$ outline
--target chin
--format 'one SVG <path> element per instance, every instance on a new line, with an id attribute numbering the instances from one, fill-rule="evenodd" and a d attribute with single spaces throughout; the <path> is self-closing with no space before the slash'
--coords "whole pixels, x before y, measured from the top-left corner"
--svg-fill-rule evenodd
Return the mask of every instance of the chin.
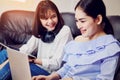
<path id="1" fill-rule="evenodd" d="M 88 35 L 83 35 L 82 33 L 82 37 L 86 38 L 90 38 L 89 37 Z"/>
<path id="2" fill-rule="evenodd" d="M 48 31 L 52 31 L 56 28 L 51 28 L 49 29 L 48 30 Z"/>

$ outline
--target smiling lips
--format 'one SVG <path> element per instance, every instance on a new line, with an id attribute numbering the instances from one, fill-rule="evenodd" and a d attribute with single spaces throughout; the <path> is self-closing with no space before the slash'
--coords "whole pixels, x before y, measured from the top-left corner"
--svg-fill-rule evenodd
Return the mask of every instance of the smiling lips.
<path id="1" fill-rule="evenodd" d="M 80 29 L 82 35 L 83 34 L 88 30 L 84 29 Z"/>
<path id="2" fill-rule="evenodd" d="M 50 28 L 53 28 L 55 25 L 55 23 L 50 24 L 46 25 Z"/>

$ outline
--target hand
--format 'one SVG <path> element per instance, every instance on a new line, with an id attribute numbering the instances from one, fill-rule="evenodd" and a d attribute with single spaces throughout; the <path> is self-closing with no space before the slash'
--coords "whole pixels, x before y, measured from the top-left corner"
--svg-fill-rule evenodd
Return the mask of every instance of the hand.
<path id="1" fill-rule="evenodd" d="M 64 79 L 60 79 L 63 80 L 74 80 L 71 78 L 62 78 Z"/>
<path id="2" fill-rule="evenodd" d="M 30 62 L 34 63 L 36 59 L 36 57 L 30 54 L 28 56 L 29 63 Z"/>
<path id="3" fill-rule="evenodd" d="M 29 62 L 35 63 L 35 60 L 37 59 L 28 58 Z"/>
<path id="4" fill-rule="evenodd" d="M 32 59 L 36 59 L 36 56 L 30 54 L 29 53 L 28 58 Z"/>
<path id="5" fill-rule="evenodd" d="M 40 75 L 38 76 L 34 76 L 33 75 L 32 80 L 50 80 L 52 79 L 48 76 Z"/>
<path id="6" fill-rule="evenodd" d="M 39 65 L 42 65 L 42 60 L 37 58 L 34 59 L 28 58 L 30 63 L 31 62 L 32 62 Z"/>

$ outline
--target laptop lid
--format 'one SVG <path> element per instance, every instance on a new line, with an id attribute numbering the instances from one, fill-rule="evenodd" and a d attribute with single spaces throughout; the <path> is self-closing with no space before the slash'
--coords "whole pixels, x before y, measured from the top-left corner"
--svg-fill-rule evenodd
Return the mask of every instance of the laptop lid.
<path id="1" fill-rule="evenodd" d="M 28 55 L 20 53 L 19 51 L 12 49 L 7 47 L 7 50 L 9 62 L 11 71 L 12 77 L 13 80 L 31 80 L 31 74 L 29 65 L 28 56 Z"/>

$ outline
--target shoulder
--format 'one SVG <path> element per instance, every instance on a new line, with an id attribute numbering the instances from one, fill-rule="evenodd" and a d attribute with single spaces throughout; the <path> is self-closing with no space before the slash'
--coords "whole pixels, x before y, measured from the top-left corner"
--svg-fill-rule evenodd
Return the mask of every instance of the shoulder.
<path id="1" fill-rule="evenodd" d="M 80 42 L 85 42 L 89 40 L 89 39 L 84 37 L 80 35 L 76 37 L 75 40 L 75 41 Z"/>
<path id="2" fill-rule="evenodd" d="M 69 26 L 65 25 L 64 25 L 61 30 L 61 31 L 65 31 L 70 32 L 71 31 Z"/>
<path id="3" fill-rule="evenodd" d="M 70 26 L 64 25 L 60 31 L 57 36 L 63 36 L 71 34 L 71 31 L 69 27 Z"/>
<path id="4" fill-rule="evenodd" d="M 38 41 L 40 39 L 38 38 L 33 35 L 32 35 L 29 40 L 30 41 Z"/>

